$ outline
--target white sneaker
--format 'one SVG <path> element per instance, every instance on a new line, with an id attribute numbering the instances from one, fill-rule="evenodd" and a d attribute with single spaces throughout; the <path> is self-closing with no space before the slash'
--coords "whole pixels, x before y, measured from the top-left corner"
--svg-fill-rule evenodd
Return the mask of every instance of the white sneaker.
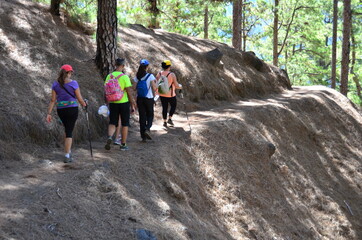
<path id="1" fill-rule="evenodd" d="M 114 141 L 114 145 L 121 145 L 121 138 L 119 138 Z"/>

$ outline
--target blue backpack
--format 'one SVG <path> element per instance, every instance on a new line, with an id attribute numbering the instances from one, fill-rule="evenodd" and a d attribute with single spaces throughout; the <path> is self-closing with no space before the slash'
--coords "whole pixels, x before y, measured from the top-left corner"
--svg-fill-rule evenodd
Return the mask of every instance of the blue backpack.
<path id="1" fill-rule="evenodd" d="M 150 87 L 148 88 L 147 85 L 147 80 L 151 74 L 149 72 L 144 80 L 139 80 L 137 84 L 137 96 L 140 97 L 146 97 L 147 93 L 148 95 L 149 88 L 151 87 L 151 83 L 150 82 Z"/>

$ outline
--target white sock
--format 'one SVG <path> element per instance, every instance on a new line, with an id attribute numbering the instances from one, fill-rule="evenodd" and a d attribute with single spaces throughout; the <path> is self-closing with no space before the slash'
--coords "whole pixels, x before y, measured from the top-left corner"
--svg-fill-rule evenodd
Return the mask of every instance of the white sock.
<path id="1" fill-rule="evenodd" d="M 70 153 L 68 153 L 64 155 L 66 156 L 64 157 L 69 158 L 70 157 Z"/>

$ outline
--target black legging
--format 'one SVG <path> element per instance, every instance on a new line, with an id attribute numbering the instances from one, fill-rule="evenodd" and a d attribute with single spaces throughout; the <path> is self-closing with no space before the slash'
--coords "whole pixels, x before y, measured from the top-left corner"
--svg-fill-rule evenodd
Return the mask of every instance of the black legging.
<path id="1" fill-rule="evenodd" d="M 57 109 L 57 111 L 58 115 L 62 122 L 65 128 L 66 139 L 67 138 L 72 138 L 72 134 L 78 115 L 78 107 L 68 107 L 70 108 L 65 108 Z"/>
<path id="2" fill-rule="evenodd" d="M 150 130 L 152 126 L 154 115 L 154 99 L 152 98 L 137 97 L 137 104 L 139 115 L 140 130 L 141 138 L 145 138 L 144 134 L 146 130 Z"/>
<path id="3" fill-rule="evenodd" d="M 170 109 L 169 113 L 169 117 L 172 117 L 175 112 L 177 104 L 177 101 L 176 96 L 172 97 L 164 97 L 160 96 L 161 101 L 162 105 L 162 113 L 163 119 L 167 119 L 168 104 L 170 103 L 171 108 Z"/>

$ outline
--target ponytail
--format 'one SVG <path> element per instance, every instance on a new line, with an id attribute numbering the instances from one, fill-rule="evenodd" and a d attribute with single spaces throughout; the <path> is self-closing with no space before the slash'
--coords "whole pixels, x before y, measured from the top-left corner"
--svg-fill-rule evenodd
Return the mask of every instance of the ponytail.
<path id="1" fill-rule="evenodd" d="M 59 84 L 63 87 L 65 82 L 65 80 L 67 76 L 67 71 L 66 71 L 63 69 L 61 69 L 59 73 L 58 78 L 57 80 Z"/>
<path id="2" fill-rule="evenodd" d="M 148 65 L 140 65 L 137 72 L 136 76 L 138 80 L 140 80 L 145 76 L 147 72 L 146 73 L 146 69 Z"/>

